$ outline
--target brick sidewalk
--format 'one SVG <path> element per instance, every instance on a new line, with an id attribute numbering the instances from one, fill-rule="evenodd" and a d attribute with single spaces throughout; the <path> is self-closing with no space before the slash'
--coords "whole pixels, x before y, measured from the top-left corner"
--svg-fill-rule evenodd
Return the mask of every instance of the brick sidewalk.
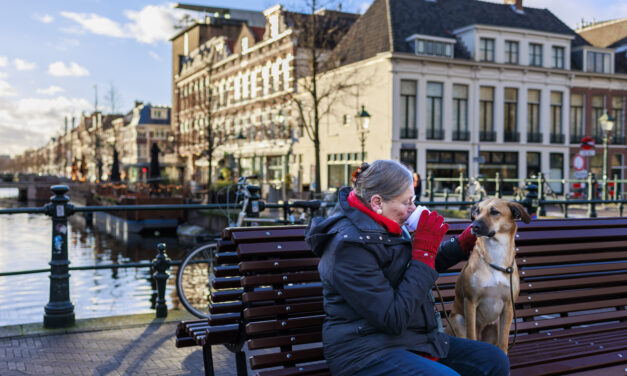
<path id="1" fill-rule="evenodd" d="M 0 338 L 0 375 L 174 375 L 203 375 L 202 350 L 198 347 L 192 348 L 176 349 L 174 342 L 176 322 L 157 322 L 136 327 L 47 335 L 35 335 L 20 337 Z M 223 347 L 217 346 L 213 348 L 214 368 L 218 376 L 235 376 L 234 355 Z"/>

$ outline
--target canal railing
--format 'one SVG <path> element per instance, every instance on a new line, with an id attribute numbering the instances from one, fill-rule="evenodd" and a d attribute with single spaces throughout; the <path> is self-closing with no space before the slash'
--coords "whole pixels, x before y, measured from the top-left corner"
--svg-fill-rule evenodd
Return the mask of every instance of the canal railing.
<path id="1" fill-rule="evenodd" d="M 82 270 L 131 268 L 151 267 L 154 271 L 153 276 L 157 284 L 156 317 L 167 317 L 167 308 L 165 297 L 166 283 L 169 276 L 169 267 L 180 265 L 179 260 L 170 260 L 166 252 L 166 245 L 162 243 L 158 244 L 157 254 L 153 262 L 141 262 L 118 264 L 106 264 L 71 267 L 68 255 L 68 217 L 78 213 L 166 210 L 231 209 L 242 209 L 241 204 L 189 204 L 143 205 L 85 206 L 74 206 L 67 195 L 69 188 L 63 184 L 50 187 L 54 194 L 48 203 L 41 207 L 0 209 L 0 215 L 17 214 L 43 214 L 52 218 L 51 259 L 50 268 L 8 272 L 0 272 L 0 277 L 17 275 L 50 272 L 49 302 L 44 306 L 43 326 L 50 328 L 71 326 L 75 321 L 74 306 L 70 299 L 69 282 L 69 271 Z M 596 205 L 617 204 L 618 216 L 623 216 L 623 208 L 627 200 L 567 200 L 545 200 L 542 191 L 528 186 L 526 196 L 518 202 L 525 206 L 528 212 L 543 215 L 544 209 L 547 205 L 561 205 L 563 216 L 568 218 L 568 205 L 588 205 L 587 217 L 597 217 Z M 464 208 L 475 204 L 479 201 L 450 201 L 446 196 L 444 201 L 435 201 L 432 194 L 429 201 L 420 201 L 420 204 L 431 207 L 452 206 Z M 273 209 L 283 209 L 284 221 L 289 221 L 288 215 L 291 204 L 287 201 L 280 203 L 263 203 L 262 207 Z M 594 193 L 590 191 L 590 198 Z"/>

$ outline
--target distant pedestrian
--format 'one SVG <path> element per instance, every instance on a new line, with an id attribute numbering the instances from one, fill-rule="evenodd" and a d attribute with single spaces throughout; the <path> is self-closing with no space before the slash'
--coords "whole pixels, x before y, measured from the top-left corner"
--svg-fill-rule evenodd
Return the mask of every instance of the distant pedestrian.
<path id="1" fill-rule="evenodd" d="M 421 196 L 421 179 L 420 175 L 416 172 L 414 172 L 413 175 L 413 179 L 414 193 L 417 199 L 419 200 Z"/>

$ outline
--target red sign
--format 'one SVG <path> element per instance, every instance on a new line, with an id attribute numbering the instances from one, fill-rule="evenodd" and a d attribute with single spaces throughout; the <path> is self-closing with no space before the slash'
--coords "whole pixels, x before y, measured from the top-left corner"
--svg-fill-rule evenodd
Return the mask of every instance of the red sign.
<path id="1" fill-rule="evenodd" d="M 581 149 L 586 150 L 590 150 L 594 149 L 595 145 L 595 140 L 590 137 L 583 137 L 581 141 Z"/>

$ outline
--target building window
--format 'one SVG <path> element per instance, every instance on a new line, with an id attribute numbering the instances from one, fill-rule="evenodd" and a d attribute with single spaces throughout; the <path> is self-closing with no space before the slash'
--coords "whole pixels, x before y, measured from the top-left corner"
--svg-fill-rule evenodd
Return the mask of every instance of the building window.
<path id="1" fill-rule="evenodd" d="M 610 54 L 606 53 L 589 51 L 587 53 L 587 62 L 586 69 L 588 72 L 605 73 L 610 73 L 610 64 L 611 66 L 610 58 Z"/>
<path id="2" fill-rule="evenodd" d="M 527 105 L 527 143 L 542 143 L 542 135 L 540 129 L 540 114 L 539 110 L 540 106 L 540 90 L 530 89 L 528 90 Z"/>
<path id="3" fill-rule="evenodd" d="M 468 85 L 453 84 L 453 125 L 454 127 L 452 139 L 458 141 L 465 141 L 469 140 L 468 121 Z"/>
<path id="4" fill-rule="evenodd" d="M 519 62 L 519 42 L 515 41 L 505 41 L 505 63 L 510 64 L 518 64 Z"/>
<path id="5" fill-rule="evenodd" d="M 495 141 L 496 137 L 495 137 L 493 117 L 494 105 L 494 87 L 481 87 L 480 90 L 479 128 L 480 134 L 480 141 Z"/>
<path id="6" fill-rule="evenodd" d="M 551 111 L 550 115 L 551 121 L 551 143 L 564 143 L 564 137 L 562 133 L 562 98 L 563 94 L 561 92 L 551 91 Z"/>
<path id="7" fill-rule="evenodd" d="M 427 84 L 427 139 L 443 139 L 442 120 L 442 107 L 443 83 L 429 82 Z"/>
<path id="8" fill-rule="evenodd" d="M 415 51 L 417 54 L 426 55 L 438 56 L 453 57 L 453 44 L 451 43 L 421 39 L 417 39 L 415 42 Z"/>
<path id="9" fill-rule="evenodd" d="M 485 163 L 480 164 L 479 173 L 486 178 L 493 179 L 496 177 L 496 172 L 499 172 L 503 179 L 518 179 L 518 152 L 493 152 L 481 151 L 480 156 L 485 158 Z M 513 189 L 516 184 L 509 182 L 504 182 L 502 186 L 502 194 L 513 194 Z M 496 185 L 494 181 L 486 182 L 484 186 L 488 194 L 491 195 L 495 194 Z"/>
<path id="10" fill-rule="evenodd" d="M 456 188 L 456 179 L 458 179 L 461 173 L 467 176 L 468 166 L 468 152 L 464 151 L 442 150 L 426 150 L 426 166 L 427 174 L 431 173 L 434 178 L 443 178 L 450 179 L 450 181 L 435 181 L 434 192 L 441 192 L 447 189 L 451 192 Z"/>
<path id="11" fill-rule="evenodd" d="M 517 130 L 517 108 L 518 90 L 515 88 L 505 88 L 504 93 L 504 141 L 509 142 L 519 142 L 519 134 Z"/>
<path id="12" fill-rule="evenodd" d="M 541 154 L 538 152 L 526 152 L 527 166 L 527 175 L 526 173 L 527 178 L 536 177 L 541 170 Z"/>
<path id="13" fill-rule="evenodd" d="M 565 51 L 564 47 L 554 46 L 552 48 L 552 68 L 563 69 L 565 68 L 564 57 Z"/>
<path id="14" fill-rule="evenodd" d="M 480 38 L 480 61 L 493 62 L 494 62 L 494 57 L 495 53 L 494 49 L 495 43 L 494 39 L 484 38 Z"/>
<path id="15" fill-rule="evenodd" d="M 571 94 L 570 99 L 570 144 L 576 144 L 580 143 L 584 135 L 583 108 L 584 110 L 584 98 L 583 94 Z"/>
<path id="16" fill-rule="evenodd" d="M 561 153 L 550 153 L 550 164 L 549 179 L 554 180 L 559 180 L 563 179 L 564 175 L 564 155 Z M 549 184 L 554 193 L 559 194 L 563 193 L 563 187 L 562 183 L 558 182 L 550 182 Z"/>
<path id="17" fill-rule="evenodd" d="M 594 136 L 598 144 L 602 143 L 604 132 L 601 128 L 600 124 L 599 119 L 605 112 L 605 97 L 602 95 L 593 95 L 591 99 L 592 99 L 591 108 L 592 114 L 591 112 L 592 119 Z"/>
<path id="18" fill-rule="evenodd" d="M 625 97 L 619 96 L 614 96 L 612 99 L 612 111 L 615 123 L 613 136 L 612 143 L 621 145 L 625 144 L 625 130 L 624 107 Z"/>
<path id="19" fill-rule="evenodd" d="M 401 149 L 400 154 L 400 162 L 411 168 L 415 173 L 417 166 L 416 161 L 417 163 L 417 153 L 416 149 Z"/>
<path id="20" fill-rule="evenodd" d="M 542 66 L 542 44 L 530 43 L 529 46 L 529 65 L 534 66 Z"/>
<path id="21" fill-rule="evenodd" d="M 347 114 L 344 114 L 343 117 L 343 125 L 348 126 L 351 124 L 351 115 Z"/>
<path id="22" fill-rule="evenodd" d="M 410 138 L 414 139 L 417 138 L 416 111 L 416 81 L 410 80 L 401 80 L 401 138 Z"/>

